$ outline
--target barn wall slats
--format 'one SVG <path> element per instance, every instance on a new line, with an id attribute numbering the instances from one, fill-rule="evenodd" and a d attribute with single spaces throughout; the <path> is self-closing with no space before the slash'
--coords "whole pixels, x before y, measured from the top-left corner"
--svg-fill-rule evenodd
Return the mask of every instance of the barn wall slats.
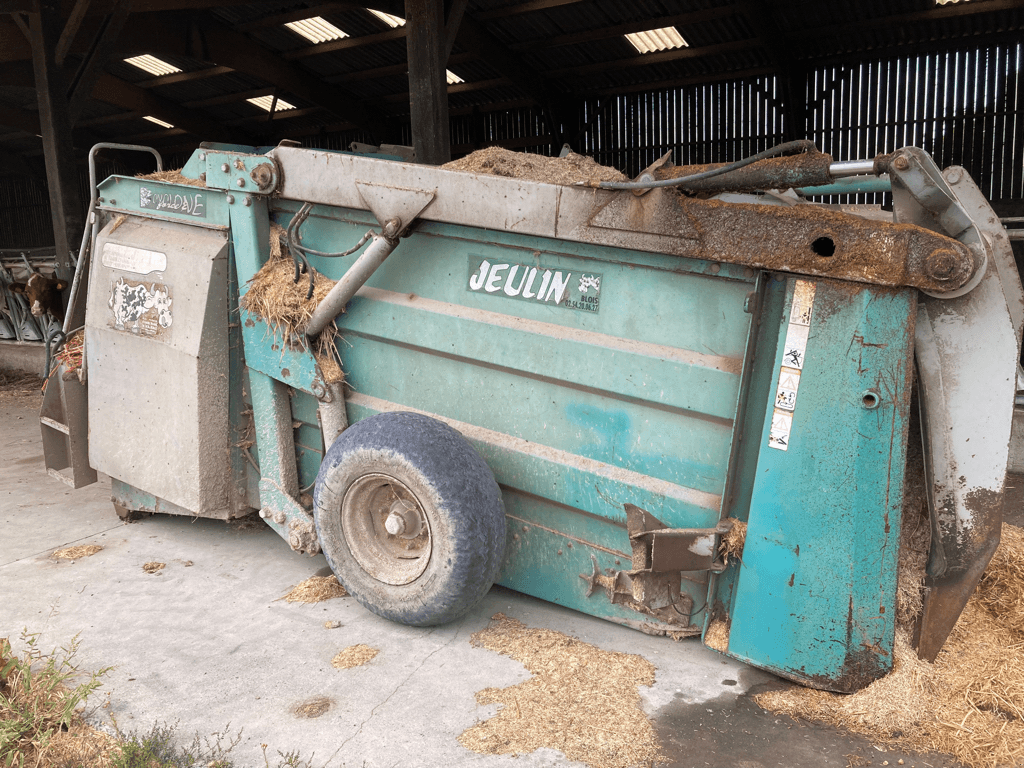
<path id="1" fill-rule="evenodd" d="M 581 98 L 574 126 L 565 126 L 567 140 L 574 150 L 594 156 L 599 163 L 617 167 L 632 177 L 669 150 L 678 165 L 729 161 L 760 151 L 791 137 L 810 137 L 822 151 L 842 160 L 868 158 L 909 145 L 919 146 L 934 156 L 938 166 L 964 165 L 989 199 L 998 204 L 1024 199 L 1024 44 L 1016 43 L 851 64 L 812 67 L 797 76 L 788 89 L 801 104 L 788 115 L 783 102 L 784 84 L 771 75 L 643 92 Z M 453 152 L 457 156 L 492 144 L 551 156 L 561 149 L 553 126 L 541 106 L 516 106 L 503 109 L 478 107 L 451 117 Z M 44 180 L 9 176 L 0 180 L 0 247 L 28 247 L 53 244 Z M 363 132 L 347 131 L 306 136 L 303 145 L 346 150 L 351 140 L 370 141 Z M 396 123 L 392 142 L 411 144 L 408 124 Z M 881 195 L 849 196 L 849 202 L 882 202 Z"/>

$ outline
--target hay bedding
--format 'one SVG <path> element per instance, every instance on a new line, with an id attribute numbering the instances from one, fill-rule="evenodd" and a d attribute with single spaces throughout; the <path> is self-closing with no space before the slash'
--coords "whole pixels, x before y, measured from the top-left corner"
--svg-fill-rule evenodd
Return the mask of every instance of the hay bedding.
<path id="1" fill-rule="evenodd" d="M 135 178 L 150 180 L 193 186 L 206 187 L 205 182 L 201 180 L 184 177 L 181 172 L 181 169 L 171 169 L 147 174 L 138 174 Z"/>
<path id="2" fill-rule="evenodd" d="M 601 166 L 588 156 L 571 153 L 564 158 L 552 157 L 513 151 L 497 147 L 489 147 L 475 152 L 463 158 L 441 165 L 442 169 L 514 178 L 561 185 L 584 184 L 605 181 L 623 181 L 628 179 L 621 172 L 613 168 Z"/>
<path id="3" fill-rule="evenodd" d="M 61 559 L 74 560 L 94 555 L 104 548 L 99 545 L 80 545 L 61 549 L 54 552 L 51 557 L 55 559 Z"/>
<path id="4" fill-rule="evenodd" d="M 317 306 L 337 282 L 318 273 L 314 273 L 314 293 L 307 301 L 309 275 L 301 275 L 298 283 L 294 282 L 294 261 L 282 253 L 280 238 L 286 231 L 279 225 L 272 222 L 270 237 L 271 254 L 268 261 L 251 280 L 248 292 L 242 297 L 241 306 L 252 314 L 264 319 L 275 333 L 281 330 L 286 339 L 293 337 L 304 338 L 303 331 Z M 312 351 L 325 381 L 330 383 L 343 381 L 343 374 L 337 360 L 337 352 L 334 340 L 338 330 L 332 321 L 314 343 Z"/>
<path id="5" fill-rule="evenodd" d="M 373 648 L 363 644 L 358 644 L 344 649 L 333 658 L 331 663 L 333 668 L 340 669 L 348 669 L 364 665 L 370 661 L 378 655 L 379 649 Z"/>
<path id="6" fill-rule="evenodd" d="M 464 747 L 482 754 L 523 754 L 544 747 L 559 750 L 571 760 L 583 761 L 594 768 L 626 768 L 662 762 L 655 730 L 640 706 L 639 685 L 653 686 L 656 668 L 638 655 L 609 652 L 552 630 L 530 628 L 500 613 L 495 615 L 489 627 L 473 635 L 470 643 L 508 656 L 522 663 L 534 676 L 525 682 L 505 689 L 489 688 L 476 693 L 479 705 L 498 704 L 503 706 L 495 716 L 468 729 L 458 739 Z"/>
<path id="7" fill-rule="evenodd" d="M 313 576 L 301 582 L 281 598 L 287 602 L 316 603 L 335 598 L 347 597 L 348 593 L 338 581 L 336 576 Z"/>

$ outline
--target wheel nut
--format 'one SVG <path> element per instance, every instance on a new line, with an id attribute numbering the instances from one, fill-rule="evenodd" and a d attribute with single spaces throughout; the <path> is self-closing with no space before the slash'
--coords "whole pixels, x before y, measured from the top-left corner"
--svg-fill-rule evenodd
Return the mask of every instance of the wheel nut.
<path id="1" fill-rule="evenodd" d="M 932 252 L 928 257 L 926 261 L 926 266 L 927 274 L 933 279 L 940 281 L 945 281 L 950 279 L 956 270 L 958 260 L 956 255 L 952 250 L 941 248 Z"/>
<path id="2" fill-rule="evenodd" d="M 390 535 L 400 535 L 405 532 L 406 524 L 404 518 L 400 515 L 392 511 L 387 518 L 385 522 L 385 528 Z"/>

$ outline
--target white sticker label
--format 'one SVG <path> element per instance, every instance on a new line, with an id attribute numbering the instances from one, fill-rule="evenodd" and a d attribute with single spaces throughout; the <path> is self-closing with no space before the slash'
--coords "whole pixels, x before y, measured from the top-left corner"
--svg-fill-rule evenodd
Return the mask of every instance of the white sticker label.
<path id="1" fill-rule="evenodd" d="M 152 251 L 108 242 L 103 245 L 102 262 L 105 267 L 141 274 L 148 274 L 155 271 L 165 271 L 167 266 L 167 258 L 165 253 Z"/>
<path id="2" fill-rule="evenodd" d="M 816 283 L 803 280 L 795 280 L 790 315 L 784 344 L 782 364 L 780 368 L 768 443 L 769 447 L 787 451 L 789 446 L 802 369 L 804 366 L 816 288 Z"/>
<path id="3" fill-rule="evenodd" d="M 170 287 L 164 284 L 154 283 L 148 284 L 126 280 L 122 277 L 112 285 L 108 306 L 112 310 L 113 326 L 116 330 L 128 331 L 138 335 L 155 336 L 171 326 L 173 321 L 171 309 L 173 301 Z"/>
<path id="4" fill-rule="evenodd" d="M 775 408 L 792 412 L 795 408 L 796 400 L 799 385 L 800 375 L 800 371 L 783 367 L 781 371 L 776 395 Z"/>
<path id="5" fill-rule="evenodd" d="M 769 447 L 780 449 L 784 451 L 788 449 L 793 417 L 791 413 L 776 409 L 773 413 L 771 427 L 769 437 Z"/>
<path id="6" fill-rule="evenodd" d="M 793 323 L 788 326 L 783 357 L 783 365 L 790 368 L 799 369 L 803 368 L 809 330 L 809 326 Z"/>

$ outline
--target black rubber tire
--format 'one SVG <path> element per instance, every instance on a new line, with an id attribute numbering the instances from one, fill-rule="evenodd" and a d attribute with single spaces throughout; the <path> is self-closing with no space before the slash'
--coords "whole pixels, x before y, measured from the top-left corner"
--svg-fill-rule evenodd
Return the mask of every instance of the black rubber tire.
<path id="1" fill-rule="evenodd" d="M 411 626 L 429 626 L 450 622 L 467 612 L 485 596 L 502 568 L 507 526 L 500 491 L 489 467 L 460 433 L 435 419 L 411 412 L 386 412 L 353 424 L 335 440 L 325 455 L 314 489 L 314 519 L 322 550 L 341 585 L 367 609 L 387 619 Z M 374 577 L 356 560 L 348 544 L 342 522 L 342 504 L 352 484 L 369 475 L 388 475 L 412 491 L 429 525 L 431 549 L 424 571 L 408 584 L 389 584 Z"/>

